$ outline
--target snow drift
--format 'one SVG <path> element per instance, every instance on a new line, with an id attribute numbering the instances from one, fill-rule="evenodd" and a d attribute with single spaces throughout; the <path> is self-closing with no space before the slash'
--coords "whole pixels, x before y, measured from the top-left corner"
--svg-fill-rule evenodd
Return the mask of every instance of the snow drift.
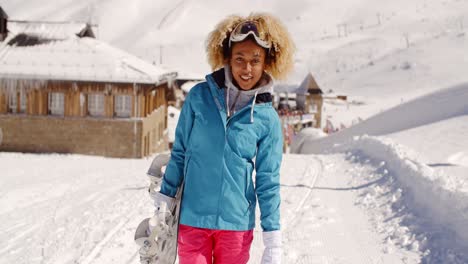
<path id="1" fill-rule="evenodd" d="M 389 110 L 374 116 L 348 129 L 340 131 L 327 137 L 317 140 L 314 138 L 307 138 L 301 141 L 302 144 L 293 144 L 292 153 L 300 153 L 304 154 L 319 153 L 325 152 L 335 144 L 351 139 L 353 136 L 366 134 L 377 136 L 389 134 L 432 123 L 454 117 L 468 114 L 468 83 L 464 83 L 426 95 L 395 107 Z"/>
<path id="2" fill-rule="evenodd" d="M 468 183 L 455 181 L 445 175 L 436 173 L 432 168 L 412 157 L 411 151 L 400 145 L 396 144 L 390 140 L 381 138 L 364 135 L 353 139 L 343 144 L 337 145 L 333 148 L 333 152 L 358 152 L 362 155 L 368 157 L 375 162 L 384 163 L 389 172 L 395 177 L 399 186 L 404 190 L 405 196 L 405 203 L 409 210 L 421 219 L 420 224 L 423 223 L 423 230 L 444 230 L 446 234 L 450 234 L 450 241 L 445 241 L 453 249 L 461 249 L 461 252 L 467 252 L 468 246 Z M 431 234 L 432 236 L 436 236 L 437 231 Z"/>

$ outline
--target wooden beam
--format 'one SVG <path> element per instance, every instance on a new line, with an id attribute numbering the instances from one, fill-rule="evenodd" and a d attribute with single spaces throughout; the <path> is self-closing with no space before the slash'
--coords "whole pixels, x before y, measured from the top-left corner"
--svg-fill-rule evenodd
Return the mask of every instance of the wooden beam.
<path id="1" fill-rule="evenodd" d="M 7 97 L 6 93 L 0 92 L 0 114 L 6 114 L 8 109 L 7 104 Z"/>
<path id="2" fill-rule="evenodd" d="M 110 94 L 109 95 L 105 95 L 104 104 L 105 102 L 105 117 L 109 118 L 113 118 L 114 116 L 114 96 Z"/>

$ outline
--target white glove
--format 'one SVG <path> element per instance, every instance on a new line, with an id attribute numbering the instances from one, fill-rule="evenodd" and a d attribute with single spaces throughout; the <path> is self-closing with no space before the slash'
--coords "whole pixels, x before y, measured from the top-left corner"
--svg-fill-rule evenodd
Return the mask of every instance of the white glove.
<path id="1" fill-rule="evenodd" d="M 261 264 L 281 264 L 282 246 L 281 230 L 277 230 L 275 231 L 263 232 L 263 241 L 265 248 L 262 257 Z"/>
<path id="2" fill-rule="evenodd" d="M 157 225 L 159 227 L 160 231 L 165 230 L 169 228 L 167 224 L 166 219 L 171 216 L 172 207 L 175 199 L 171 197 L 165 195 L 159 192 L 150 193 L 150 195 L 154 201 L 155 209 L 154 216 L 150 218 L 148 225 L 148 235 L 150 235 Z"/>

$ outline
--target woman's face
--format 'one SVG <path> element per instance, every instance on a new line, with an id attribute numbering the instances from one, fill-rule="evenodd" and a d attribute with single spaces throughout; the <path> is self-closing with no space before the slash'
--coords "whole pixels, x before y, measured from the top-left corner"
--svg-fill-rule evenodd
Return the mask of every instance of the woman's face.
<path id="1" fill-rule="evenodd" d="M 240 89 L 245 90 L 249 90 L 255 87 L 257 83 L 261 78 L 265 68 L 265 62 L 266 54 L 265 49 L 258 45 L 252 40 L 248 39 L 248 40 L 240 42 L 235 42 L 232 47 L 231 56 L 229 60 L 229 63 L 234 80 L 236 81 Z"/>

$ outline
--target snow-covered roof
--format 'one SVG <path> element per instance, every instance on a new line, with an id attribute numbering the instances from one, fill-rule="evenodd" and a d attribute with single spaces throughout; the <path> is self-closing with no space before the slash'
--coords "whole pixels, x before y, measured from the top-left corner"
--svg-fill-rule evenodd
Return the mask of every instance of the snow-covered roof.
<path id="1" fill-rule="evenodd" d="M 276 83 L 274 87 L 274 91 L 278 93 L 284 92 L 290 93 L 304 95 L 308 93 L 314 93 L 321 94 L 323 93 L 319 87 L 311 73 L 308 73 L 304 79 L 301 83 L 297 85 L 293 85 L 285 83 Z"/>
<path id="2" fill-rule="evenodd" d="M 204 81 L 205 79 L 205 74 L 201 74 L 187 71 L 178 71 L 177 79 L 180 80 L 187 80 L 200 81 Z"/>
<path id="3" fill-rule="evenodd" d="M 274 92 L 279 93 L 297 93 L 298 85 L 294 85 L 282 83 L 275 83 L 274 87 L 273 85 Z"/>
<path id="4" fill-rule="evenodd" d="M 35 36 L 44 39 L 50 39 L 61 40 L 76 36 L 80 32 L 87 27 L 87 24 L 82 22 L 44 22 L 22 21 L 17 21 L 13 20 L 8 22 L 8 32 L 14 35 L 25 34 Z"/>
<path id="5" fill-rule="evenodd" d="M 67 80 L 109 82 L 142 83 L 152 84 L 165 82 L 169 76 L 176 77 L 174 72 L 153 65 L 135 56 L 96 39 L 85 37 L 81 38 L 76 35 L 87 25 L 83 24 L 79 25 L 73 23 L 63 24 L 44 24 L 38 23 L 34 26 L 27 23 L 11 23 L 16 25 L 14 26 L 9 23 L 7 28 L 11 31 L 6 40 L 0 43 L 0 78 L 52 80 Z M 21 35 L 37 40 L 33 45 L 22 45 L 14 39 Z"/>

